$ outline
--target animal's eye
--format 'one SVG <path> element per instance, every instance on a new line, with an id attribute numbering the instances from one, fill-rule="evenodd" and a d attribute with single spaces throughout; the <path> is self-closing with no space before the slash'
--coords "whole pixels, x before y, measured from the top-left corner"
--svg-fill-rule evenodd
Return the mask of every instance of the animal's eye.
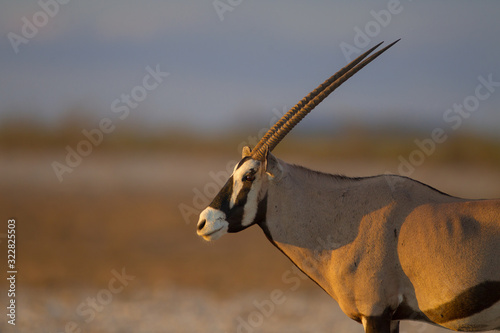
<path id="1" fill-rule="evenodd" d="M 255 174 L 251 173 L 248 174 L 243 177 L 244 182 L 245 181 L 251 182 L 255 180 Z"/>

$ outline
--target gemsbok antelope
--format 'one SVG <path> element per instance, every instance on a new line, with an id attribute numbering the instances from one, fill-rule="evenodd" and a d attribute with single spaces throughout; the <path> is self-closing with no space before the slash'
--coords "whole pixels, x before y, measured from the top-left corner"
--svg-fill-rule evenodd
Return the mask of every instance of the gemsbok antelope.
<path id="1" fill-rule="evenodd" d="M 352 319 L 363 324 L 366 333 L 399 333 L 399 320 L 418 320 L 460 331 L 500 330 L 500 200 L 468 200 L 448 195 L 418 181 L 396 175 L 385 175 L 357 178 L 315 172 L 300 166 L 288 164 L 272 155 L 271 151 L 302 118 L 346 80 L 398 41 L 370 55 L 381 43 L 360 56 L 327 80 L 286 113 L 263 137 L 253 149 L 245 147 L 232 175 L 207 208 L 201 212 L 197 226 L 198 235 L 209 241 L 217 239 L 226 233 L 239 232 L 255 224 L 259 225 L 269 240 L 301 270 L 337 301 L 344 313 Z M 319 249 L 317 244 L 328 244 Z"/>

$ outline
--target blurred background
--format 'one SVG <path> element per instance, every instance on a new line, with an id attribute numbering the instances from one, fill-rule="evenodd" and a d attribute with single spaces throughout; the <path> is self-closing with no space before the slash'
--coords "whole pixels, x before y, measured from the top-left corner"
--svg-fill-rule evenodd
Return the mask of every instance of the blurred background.
<path id="1" fill-rule="evenodd" d="M 327 1 L 137 1 L 0 0 L 0 214 L 0 249 L 7 254 L 7 219 L 16 218 L 16 290 L 17 326 L 7 325 L 5 313 L 0 321 L 1 332 L 291 332 L 361 332 L 363 328 L 342 314 L 335 302 L 295 270 L 290 262 L 267 241 L 257 226 L 207 245 L 195 235 L 198 212 L 208 204 L 240 155 L 241 146 L 254 143 L 275 120 L 321 82 L 377 42 L 403 40 L 357 74 L 322 103 L 273 151 L 280 159 L 325 172 L 357 176 L 391 173 L 409 176 L 453 195 L 472 198 L 500 198 L 500 46 L 498 42 L 500 2 L 494 1 L 385 1 L 363 2 Z M 442 330 L 422 324 L 404 323 L 406 332 L 437 332 Z M 284 292 L 279 304 L 269 303 L 273 289 Z M 9 304 L 6 292 L 0 292 L 1 308 Z M 1 290 L 9 286 L 3 278 Z"/>

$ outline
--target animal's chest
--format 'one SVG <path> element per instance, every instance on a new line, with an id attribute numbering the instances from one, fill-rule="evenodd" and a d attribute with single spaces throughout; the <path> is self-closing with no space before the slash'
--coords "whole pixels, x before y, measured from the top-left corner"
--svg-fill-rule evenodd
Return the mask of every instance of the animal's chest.
<path id="1" fill-rule="evenodd" d="M 331 252 L 330 260 L 323 274 L 323 280 L 320 284 L 339 304 L 345 314 L 355 320 L 359 320 L 360 314 L 381 314 L 388 308 L 396 308 L 400 301 L 399 291 L 400 285 L 394 264 L 390 264 L 391 258 L 386 251 L 380 251 L 375 248 L 363 247 L 356 247 L 352 244 Z"/>

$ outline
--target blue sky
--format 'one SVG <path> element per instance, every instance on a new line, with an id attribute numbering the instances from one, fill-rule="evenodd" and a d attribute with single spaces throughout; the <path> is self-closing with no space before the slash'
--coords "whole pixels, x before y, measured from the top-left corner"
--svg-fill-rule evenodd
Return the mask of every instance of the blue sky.
<path id="1" fill-rule="evenodd" d="M 349 45 L 364 50 L 381 41 L 389 42 L 402 38 L 396 46 L 357 74 L 322 103 L 306 121 L 304 126 L 343 126 L 357 122 L 365 124 L 438 127 L 448 126 L 442 118 L 446 111 L 475 93 L 480 76 L 500 83 L 500 45 L 498 37 L 500 30 L 500 2 L 496 1 L 306 1 L 209 0 L 199 1 L 146 1 L 116 0 L 103 1 L 49 0 L 0 0 L 0 113 L 5 114 L 16 110 L 16 116 L 35 118 L 50 124 L 58 121 L 68 109 L 78 107 L 91 110 L 95 119 L 114 116 L 111 106 L 116 99 L 142 85 L 148 66 L 170 74 L 131 111 L 127 122 L 139 121 L 150 126 L 174 126 L 202 130 L 221 131 L 247 123 L 267 125 L 275 109 L 289 108 L 320 83 L 348 62 L 341 46 Z M 461 129 L 471 128 L 483 132 L 497 132 L 500 127 L 500 86 L 462 121 Z M 37 32 L 15 47 L 11 41 L 13 34 L 24 37 L 26 21 L 35 24 L 38 19 Z"/>

